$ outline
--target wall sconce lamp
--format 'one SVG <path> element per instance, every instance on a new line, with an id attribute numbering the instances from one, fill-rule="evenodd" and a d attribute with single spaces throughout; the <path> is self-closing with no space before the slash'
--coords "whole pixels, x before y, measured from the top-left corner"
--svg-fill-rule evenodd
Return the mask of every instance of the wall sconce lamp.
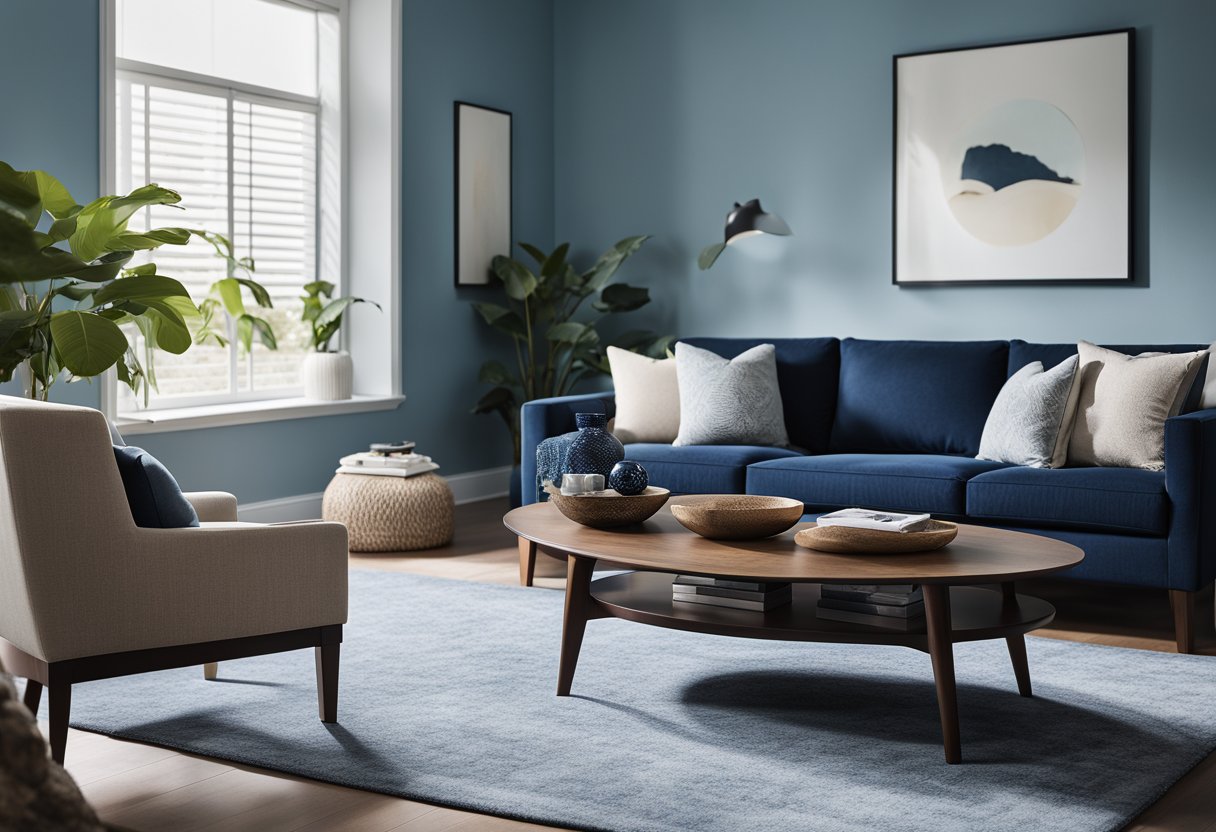
<path id="1" fill-rule="evenodd" d="M 793 234 L 788 225 L 778 214 L 764 212 L 757 197 L 743 204 L 735 203 L 732 211 L 727 215 L 723 242 L 710 245 L 703 249 L 698 258 L 698 264 L 701 270 L 709 270 L 727 246 L 745 237 L 760 234 L 787 236 Z"/>

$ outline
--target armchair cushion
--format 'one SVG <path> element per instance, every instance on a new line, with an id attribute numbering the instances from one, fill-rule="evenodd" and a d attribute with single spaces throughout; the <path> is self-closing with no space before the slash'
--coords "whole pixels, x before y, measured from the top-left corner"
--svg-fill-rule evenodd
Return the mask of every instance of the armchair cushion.
<path id="1" fill-rule="evenodd" d="M 132 446 L 114 446 L 114 453 L 134 522 L 137 526 L 147 528 L 169 528 L 198 527 L 199 519 L 195 509 L 185 497 L 173 476 L 155 457 L 140 448 Z"/>

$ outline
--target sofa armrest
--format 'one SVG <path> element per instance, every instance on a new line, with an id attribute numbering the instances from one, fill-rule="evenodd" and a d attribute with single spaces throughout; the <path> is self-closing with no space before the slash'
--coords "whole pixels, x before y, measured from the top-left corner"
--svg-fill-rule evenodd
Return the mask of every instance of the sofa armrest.
<path id="1" fill-rule="evenodd" d="M 1193 591 L 1216 580 L 1216 409 L 1206 409 L 1167 419 L 1165 434 L 1166 486 L 1172 507 L 1168 544 L 1168 588 Z"/>
<path id="2" fill-rule="evenodd" d="M 611 419 L 615 413 L 615 393 L 611 391 L 604 392 L 535 400 L 524 403 L 521 409 L 521 495 L 523 504 L 527 505 L 539 501 L 539 496 L 536 483 L 536 448 L 545 439 L 575 430 L 575 413 L 603 413 Z"/>
<path id="3" fill-rule="evenodd" d="M 195 510 L 200 522 L 233 522 L 238 521 L 237 500 L 235 496 L 229 493 L 217 491 L 207 491 L 205 492 L 187 492 L 183 495 Z"/>

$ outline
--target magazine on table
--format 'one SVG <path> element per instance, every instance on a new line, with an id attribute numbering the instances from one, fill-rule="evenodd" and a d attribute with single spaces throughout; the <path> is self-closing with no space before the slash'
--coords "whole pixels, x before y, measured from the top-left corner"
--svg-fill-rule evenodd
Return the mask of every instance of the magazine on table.
<path id="1" fill-rule="evenodd" d="M 856 508 L 849 508 L 823 515 L 816 520 L 818 526 L 835 526 L 886 531 L 897 533 L 905 533 L 923 530 L 929 526 L 931 519 L 929 514 L 911 514 Z"/>

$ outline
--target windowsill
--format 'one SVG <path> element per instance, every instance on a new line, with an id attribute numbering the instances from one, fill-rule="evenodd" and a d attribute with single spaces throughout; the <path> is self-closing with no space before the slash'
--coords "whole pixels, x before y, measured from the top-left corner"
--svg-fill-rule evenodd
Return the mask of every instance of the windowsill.
<path id="1" fill-rule="evenodd" d="M 339 401 L 319 401 L 301 398 L 280 399 L 151 411 L 132 414 L 120 414 L 114 423 L 124 436 L 198 429 L 357 413 L 395 410 L 405 399 L 405 395 L 377 396 L 357 395 L 350 399 Z"/>

